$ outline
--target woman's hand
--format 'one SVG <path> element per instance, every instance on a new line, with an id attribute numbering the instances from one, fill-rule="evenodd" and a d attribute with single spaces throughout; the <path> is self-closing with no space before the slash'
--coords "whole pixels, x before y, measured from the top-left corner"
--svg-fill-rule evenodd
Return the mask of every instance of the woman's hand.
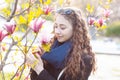
<path id="1" fill-rule="evenodd" d="M 26 63 L 31 66 L 30 66 L 33 70 L 37 72 L 38 75 L 44 68 L 43 68 L 43 63 L 40 56 L 39 56 L 39 54 L 32 54 L 32 52 L 30 52 L 26 55 Z M 36 55 L 34 56 L 34 55 Z M 35 57 L 35 56 L 37 56 Z M 37 58 L 36 58 L 37 57 Z"/>
<path id="2" fill-rule="evenodd" d="M 33 54 L 39 54 L 40 56 L 44 54 L 45 51 L 41 48 L 43 47 L 39 47 L 38 49 L 33 49 L 32 52 Z M 36 56 L 37 55 L 35 55 L 35 56 Z"/>

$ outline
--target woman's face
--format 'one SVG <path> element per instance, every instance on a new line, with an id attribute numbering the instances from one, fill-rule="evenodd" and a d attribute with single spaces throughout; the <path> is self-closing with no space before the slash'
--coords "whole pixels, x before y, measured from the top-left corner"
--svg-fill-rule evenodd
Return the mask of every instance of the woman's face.
<path id="1" fill-rule="evenodd" d="M 72 37 L 73 32 L 73 28 L 69 21 L 66 19 L 61 15 L 57 14 L 54 26 L 55 34 L 56 37 L 59 42 L 64 42 L 68 40 Z"/>

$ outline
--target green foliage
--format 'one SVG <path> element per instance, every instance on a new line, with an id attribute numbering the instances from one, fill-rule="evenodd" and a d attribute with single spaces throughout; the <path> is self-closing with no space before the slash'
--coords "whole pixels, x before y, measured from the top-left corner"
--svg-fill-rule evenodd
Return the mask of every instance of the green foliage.
<path id="1" fill-rule="evenodd" d="M 107 27 L 105 34 L 107 36 L 116 36 L 114 37 L 120 36 L 120 21 L 116 21 L 116 22 L 111 23 L 113 24 L 108 25 L 108 29 Z"/>
<path id="2" fill-rule="evenodd" d="M 48 15 L 45 17 L 43 17 L 47 20 L 53 21 L 54 19 L 54 15 L 50 14 Z"/>

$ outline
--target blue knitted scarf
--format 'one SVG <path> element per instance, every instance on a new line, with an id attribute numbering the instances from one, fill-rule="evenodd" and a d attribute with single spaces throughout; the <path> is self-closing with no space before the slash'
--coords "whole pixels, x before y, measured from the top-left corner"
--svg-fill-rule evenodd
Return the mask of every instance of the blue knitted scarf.
<path id="1" fill-rule="evenodd" d="M 42 59 L 46 61 L 52 65 L 57 69 L 59 68 L 63 68 L 64 66 L 64 61 L 68 54 L 69 54 L 71 47 L 71 42 L 69 41 L 67 41 L 63 43 L 62 44 L 57 41 L 55 41 L 55 42 L 51 48 L 50 52 L 45 52 L 41 57 Z"/>

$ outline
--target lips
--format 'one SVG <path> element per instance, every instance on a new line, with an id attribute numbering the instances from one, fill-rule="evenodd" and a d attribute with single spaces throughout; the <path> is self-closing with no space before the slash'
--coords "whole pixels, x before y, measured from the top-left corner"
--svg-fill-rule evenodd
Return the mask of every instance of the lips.
<path id="1" fill-rule="evenodd" d="M 56 35 L 57 38 L 63 37 L 60 35 Z"/>

